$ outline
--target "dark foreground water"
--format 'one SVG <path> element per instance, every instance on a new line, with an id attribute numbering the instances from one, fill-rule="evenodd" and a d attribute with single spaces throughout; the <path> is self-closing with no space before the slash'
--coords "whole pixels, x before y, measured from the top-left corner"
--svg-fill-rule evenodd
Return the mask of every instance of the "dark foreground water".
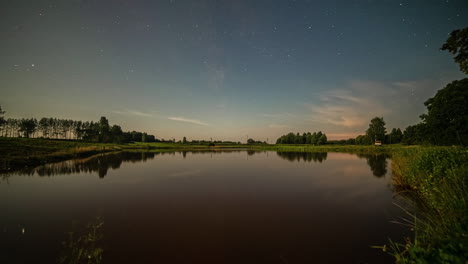
<path id="1" fill-rule="evenodd" d="M 213 152 L 127 153 L 104 155 L 81 160 L 52 164 L 2 177 L 0 189 L 0 263 L 55 263 L 59 257 L 70 251 L 61 244 L 67 240 L 67 232 L 77 232 L 100 217 L 105 225 L 98 231 L 103 238 L 96 247 L 103 248 L 103 263 L 370 263 L 392 263 L 392 258 L 379 250 L 370 247 L 387 243 L 389 237 L 398 240 L 404 236 L 404 226 L 391 223 L 403 214 L 393 203 L 389 161 L 385 156 L 360 156 L 336 153 L 290 153 L 239 151 Z"/>

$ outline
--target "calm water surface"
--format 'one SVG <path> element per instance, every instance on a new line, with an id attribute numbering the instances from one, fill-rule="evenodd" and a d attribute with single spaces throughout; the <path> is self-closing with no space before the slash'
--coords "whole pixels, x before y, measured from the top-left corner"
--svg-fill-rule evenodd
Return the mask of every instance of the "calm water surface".
<path id="1" fill-rule="evenodd" d="M 80 160 L 51 164 L 34 169 L 3 176 L 0 186 L 0 263 L 54 263 L 63 250 L 62 243 L 67 237 L 66 233 L 81 225 L 93 222 L 99 215 L 104 221 L 103 234 L 104 263 L 351 263 L 392 263 L 392 258 L 370 246 L 386 244 L 389 237 L 397 240 L 404 236 L 404 227 L 389 222 L 402 216 L 401 210 L 393 204 L 389 159 L 384 156 L 361 156 L 339 153 L 313 153 L 226 151 L 209 152 L 125 153 L 106 155 Z"/>

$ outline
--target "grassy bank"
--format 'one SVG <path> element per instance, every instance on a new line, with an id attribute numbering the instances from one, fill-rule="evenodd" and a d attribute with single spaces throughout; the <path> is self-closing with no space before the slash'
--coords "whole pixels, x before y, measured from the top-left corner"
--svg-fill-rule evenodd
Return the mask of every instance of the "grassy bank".
<path id="1" fill-rule="evenodd" d="M 362 154 L 390 154 L 398 150 L 406 149 L 421 148 L 418 146 L 407 146 L 398 144 L 392 145 L 381 146 L 379 147 L 371 145 L 322 145 L 318 146 L 310 145 L 280 145 L 251 145 L 250 149 L 261 150 L 267 150 L 287 152 L 287 151 L 300 152 L 340 152 Z"/>
<path id="2" fill-rule="evenodd" d="M 303 145 L 278 145 L 256 144 L 218 144 L 214 146 L 186 143 L 141 143 L 119 144 L 90 143 L 77 141 L 39 139 L 15 138 L 4 138 L 0 137 L 0 172 L 5 172 L 19 169 L 27 167 L 33 167 L 47 163 L 61 161 L 69 159 L 86 157 L 97 154 L 106 152 L 126 150 L 147 151 L 198 150 L 240 149 L 247 149 L 261 151 L 280 151 L 285 152 L 289 151 L 296 152 L 344 152 L 362 154 L 367 154 L 390 153 L 396 149 L 407 148 L 415 148 L 396 145 L 379 147 L 369 146 L 347 146 L 325 145 L 321 146 Z"/>
<path id="3" fill-rule="evenodd" d="M 38 139 L 16 138 L 10 138 L 0 137 L 0 172 L 6 172 L 20 169 L 28 167 L 33 167 L 52 162 L 56 162 L 76 158 L 82 158 L 101 153 L 127 150 L 145 151 L 152 150 L 156 151 L 167 150 L 194 150 L 207 149 L 230 148 L 247 148 L 247 145 L 223 145 L 211 147 L 207 145 L 174 143 L 139 143 L 123 144 L 91 143 L 79 141 L 63 140 Z"/>
<path id="4" fill-rule="evenodd" d="M 404 244 L 392 243 L 390 253 L 394 255 L 398 263 L 456 263 L 465 264 L 468 258 L 468 149 L 455 147 L 432 147 L 430 148 L 414 148 L 395 151 L 392 156 L 392 164 L 393 178 L 396 192 L 411 201 L 414 206 L 408 213 L 408 220 L 414 231 L 414 238 L 407 240 Z"/>
<path id="5" fill-rule="evenodd" d="M 36 166 L 51 162 L 63 161 L 69 159 L 85 157 L 100 153 L 121 150 L 121 147 L 110 144 L 95 144 L 73 141 L 46 140 L 42 139 L 7 138 L 0 138 L 0 172 L 6 172 L 22 168 Z"/>

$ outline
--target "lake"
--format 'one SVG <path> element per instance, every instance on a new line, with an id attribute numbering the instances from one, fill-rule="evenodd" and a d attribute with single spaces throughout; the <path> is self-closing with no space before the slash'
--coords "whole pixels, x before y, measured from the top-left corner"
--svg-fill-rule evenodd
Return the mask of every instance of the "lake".
<path id="1" fill-rule="evenodd" d="M 96 156 L 85 159 L 50 164 L 5 175 L 0 183 L 0 263 L 54 263 L 68 251 L 62 244 L 67 241 L 68 232 L 79 232 L 99 217 L 104 225 L 99 231 L 102 238 L 99 244 L 104 251 L 104 263 L 360 263 L 392 263 L 392 257 L 378 249 L 370 248 L 388 243 L 388 239 L 401 240 L 407 232 L 405 227 L 390 222 L 405 215 L 395 204 L 391 182 L 390 158 L 382 155 L 361 156 L 343 153 L 260 152 L 240 150 L 225 151 L 128 152 Z"/>

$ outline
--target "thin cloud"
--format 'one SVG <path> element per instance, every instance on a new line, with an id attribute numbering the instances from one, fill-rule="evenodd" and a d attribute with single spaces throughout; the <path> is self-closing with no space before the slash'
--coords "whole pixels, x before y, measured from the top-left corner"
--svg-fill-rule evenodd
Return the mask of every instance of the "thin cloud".
<path id="1" fill-rule="evenodd" d="M 296 116 L 292 114 L 287 112 L 283 112 L 281 113 L 275 113 L 269 114 L 271 113 L 265 113 L 259 114 L 259 116 L 268 118 L 279 119 L 288 119 L 293 118 Z"/>
<path id="2" fill-rule="evenodd" d="M 182 117 L 168 117 L 167 119 L 175 121 L 190 123 L 205 126 L 209 126 L 209 124 L 203 122 L 195 119 L 190 119 Z"/>
<path id="3" fill-rule="evenodd" d="M 267 126 L 270 128 L 274 128 L 272 129 L 279 128 L 287 128 L 290 126 L 279 124 L 271 124 Z"/>
<path id="4" fill-rule="evenodd" d="M 334 131 L 353 132 L 365 130 L 371 118 L 382 115 L 387 122 L 387 127 L 399 127 L 403 128 L 409 124 L 413 124 L 419 121 L 419 115 L 425 112 L 425 108 L 423 102 L 433 95 L 436 90 L 443 87 L 443 82 L 440 80 L 417 80 L 413 81 L 388 83 L 383 82 L 361 81 L 351 81 L 344 88 L 340 89 L 332 90 L 322 95 L 319 102 L 306 105 L 310 112 L 309 121 L 318 124 L 329 126 L 328 129 Z"/>
<path id="5" fill-rule="evenodd" d="M 147 113 L 142 112 L 135 110 L 131 110 L 127 109 L 122 111 L 116 110 L 112 111 L 112 113 L 124 115 L 131 115 L 147 117 L 151 117 L 154 115 Z"/>

